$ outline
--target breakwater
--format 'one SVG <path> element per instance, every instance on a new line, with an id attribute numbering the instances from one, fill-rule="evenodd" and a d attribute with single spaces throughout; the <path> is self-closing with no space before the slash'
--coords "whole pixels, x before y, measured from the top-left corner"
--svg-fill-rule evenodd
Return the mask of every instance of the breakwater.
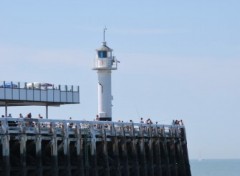
<path id="1" fill-rule="evenodd" d="M 139 123 L 131 123 L 92 121 L 47 120 L 43 119 L 9 118 L 0 118 L 0 175 L 3 176 L 82 176 L 176 176 L 191 176 L 188 154 L 185 126 L 180 125 L 151 125 Z"/>

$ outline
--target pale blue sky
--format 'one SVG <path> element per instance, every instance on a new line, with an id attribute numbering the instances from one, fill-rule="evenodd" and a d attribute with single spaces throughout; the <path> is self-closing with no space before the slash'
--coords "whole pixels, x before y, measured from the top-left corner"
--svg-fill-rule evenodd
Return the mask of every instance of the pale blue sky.
<path id="1" fill-rule="evenodd" d="M 107 25 L 106 39 L 120 63 L 119 70 L 113 72 L 113 120 L 131 120 L 138 122 L 140 117 L 149 118 L 160 123 L 170 124 L 173 119 L 183 119 L 186 125 L 190 158 L 240 158 L 240 134 L 239 130 L 240 118 L 240 79 L 240 24 L 239 1 L 235 0 L 168 1 L 158 0 L 152 1 L 128 0 L 114 1 L 110 0 L 94 1 L 66 0 L 1 0 L 0 5 L 0 70 L 1 80 L 28 82 L 36 81 L 43 82 L 51 82 L 58 84 L 81 85 L 81 105 L 69 105 L 59 108 L 54 107 L 49 109 L 49 116 L 53 118 L 68 118 L 92 120 L 97 112 L 97 77 L 96 72 L 91 70 L 95 54 L 95 49 L 101 45 L 103 27 Z M 16 117 L 20 112 L 25 114 L 31 111 L 35 117 L 39 112 L 44 114 L 44 107 L 34 107 L 23 108 L 17 107 L 8 109 Z M 3 114 L 5 108 L 1 108 L 0 112 Z"/>

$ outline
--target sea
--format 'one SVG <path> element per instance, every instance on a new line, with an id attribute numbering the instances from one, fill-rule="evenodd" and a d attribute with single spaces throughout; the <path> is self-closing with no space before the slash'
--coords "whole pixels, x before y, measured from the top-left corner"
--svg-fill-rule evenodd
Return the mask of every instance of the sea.
<path id="1" fill-rule="evenodd" d="M 191 170 L 192 176 L 240 176 L 240 159 L 203 159 L 199 160 L 190 160 Z"/>

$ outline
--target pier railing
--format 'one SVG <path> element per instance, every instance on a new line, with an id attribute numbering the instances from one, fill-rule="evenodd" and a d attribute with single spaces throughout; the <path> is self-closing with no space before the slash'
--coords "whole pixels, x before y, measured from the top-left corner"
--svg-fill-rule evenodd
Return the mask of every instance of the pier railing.
<path id="1" fill-rule="evenodd" d="M 60 136 L 68 134 L 69 135 L 74 135 L 79 133 L 84 134 L 90 133 L 95 136 L 102 135 L 103 132 L 108 136 L 119 136 L 152 137 L 156 136 L 165 137 L 184 137 L 182 131 L 184 131 L 184 125 L 173 125 L 151 124 L 138 123 L 116 122 L 99 121 L 65 120 L 57 120 L 39 119 L 17 118 L 0 118 L 0 134 L 18 134 L 22 133 L 31 134 L 36 134 L 51 135 L 54 133 Z"/>

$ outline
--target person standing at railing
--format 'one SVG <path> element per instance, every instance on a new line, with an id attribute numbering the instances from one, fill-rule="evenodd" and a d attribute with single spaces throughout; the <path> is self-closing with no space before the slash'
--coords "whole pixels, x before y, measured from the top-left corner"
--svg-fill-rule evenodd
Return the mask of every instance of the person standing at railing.
<path id="1" fill-rule="evenodd" d="M 96 115 L 96 121 L 99 121 L 100 120 L 99 115 Z M 96 128 L 99 129 L 101 128 L 101 125 L 97 124 L 96 123 Z"/>
<path id="2" fill-rule="evenodd" d="M 71 121 L 69 124 L 69 128 L 72 128 L 73 127 L 73 123 Z M 71 116 L 69 119 L 70 120 L 72 120 Z"/>
<path id="3" fill-rule="evenodd" d="M 43 119 L 43 118 L 40 113 L 39 115 L 38 113 L 38 117 L 41 119 Z"/>
<path id="4" fill-rule="evenodd" d="M 182 120 L 180 120 L 180 125 L 184 126 L 184 124 Z"/>
<path id="5" fill-rule="evenodd" d="M 23 118 L 23 116 L 20 112 L 19 117 L 19 118 Z"/>
<path id="6" fill-rule="evenodd" d="M 31 119 L 32 116 L 31 113 L 28 113 L 26 117 L 27 118 Z"/>
<path id="7" fill-rule="evenodd" d="M 96 121 L 99 121 L 100 120 L 98 115 L 96 115 Z"/>
<path id="8" fill-rule="evenodd" d="M 29 126 L 33 126 L 33 122 L 29 120 L 26 120 L 29 122 L 26 122 L 26 125 Z M 31 119 L 32 115 L 31 113 L 28 113 L 26 117 L 26 119 Z"/>
<path id="9" fill-rule="evenodd" d="M 145 123 L 148 124 L 153 124 L 150 118 L 148 118 Z"/>

